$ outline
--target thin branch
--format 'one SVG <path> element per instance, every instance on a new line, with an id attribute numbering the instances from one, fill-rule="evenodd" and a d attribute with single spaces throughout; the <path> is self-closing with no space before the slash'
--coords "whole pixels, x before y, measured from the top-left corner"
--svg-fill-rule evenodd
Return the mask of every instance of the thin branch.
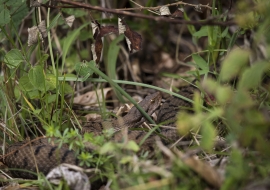
<path id="1" fill-rule="evenodd" d="M 115 14 L 120 15 L 130 16 L 133 17 L 146 19 L 151 20 L 153 20 L 157 22 L 164 22 L 178 24 L 201 25 L 199 26 L 206 25 L 213 25 L 226 26 L 235 25 L 237 24 L 233 21 L 230 21 L 222 22 L 211 19 L 207 20 L 199 21 L 189 21 L 185 20 L 175 19 L 159 16 L 154 16 L 141 14 L 129 12 L 127 11 L 121 11 L 114 9 L 110 9 L 97 6 L 93 6 L 89 4 L 81 3 L 68 0 L 58 0 L 58 2 L 60 2 L 63 4 L 71 5 L 72 7 L 81 8 L 92 10 L 95 10 L 103 12 Z M 60 6 L 56 7 L 54 8 L 63 8 Z M 43 4 L 40 6 L 46 6 L 44 7 L 48 6 Z"/>
<path id="2" fill-rule="evenodd" d="M 208 5 L 196 4 L 197 5 L 193 4 L 185 3 L 181 1 L 179 2 L 173 3 L 165 5 L 158 6 L 154 7 L 145 7 L 141 6 L 137 8 L 131 8 L 115 9 L 118 10 L 125 11 L 129 10 L 127 11 L 134 10 L 146 10 L 144 9 L 151 10 L 158 10 L 162 7 L 167 6 L 165 7 L 174 6 L 181 5 L 195 7 L 193 8 L 199 7 L 204 8 L 211 9 L 213 8 Z"/>
<path id="3" fill-rule="evenodd" d="M 143 6 L 137 3 L 132 0 L 129 1 L 135 4 L 141 8 L 144 8 Z M 158 12 L 158 11 L 151 10 L 147 9 L 148 11 L 154 13 L 152 14 L 156 14 L 160 15 Z M 139 9 L 141 10 L 143 9 Z M 119 9 L 118 8 L 118 10 L 119 10 Z"/>

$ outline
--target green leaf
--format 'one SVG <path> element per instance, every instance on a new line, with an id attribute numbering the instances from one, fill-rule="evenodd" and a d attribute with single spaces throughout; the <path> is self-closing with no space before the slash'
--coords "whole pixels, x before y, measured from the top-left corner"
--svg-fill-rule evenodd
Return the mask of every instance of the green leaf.
<path id="1" fill-rule="evenodd" d="M 0 13 L 0 26 L 2 26 L 2 27 L 10 22 L 11 18 L 10 13 L 8 9 L 3 9 Z"/>
<path id="2" fill-rule="evenodd" d="M 35 90 L 31 91 L 27 93 L 30 99 L 36 99 L 40 98 L 40 94 L 38 90 Z"/>
<path id="3" fill-rule="evenodd" d="M 88 79 L 90 75 L 91 76 L 93 74 L 93 70 L 91 70 L 90 65 L 95 66 L 96 66 L 95 62 L 91 62 L 91 61 L 89 62 L 80 62 L 75 64 L 75 70 L 79 76 L 83 77 L 83 79 L 84 81 Z"/>
<path id="4" fill-rule="evenodd" d="M 119 52 L 120 48 L 121 47 L 117 44 L 124 39 L 124 35 L 120 35 L 112 41 L 109 47 L 107 59 L 107 70 L 108 76 L 112 79 L 116 79 L 116 65 L 117 59 Z"/>
<path id="5" fill-rule="evenodd" d="M 177 117 L 177 120 L 176 125 L 178 130 L 181 135 L 185 135 L 191 130 L 193 126 L 192 127 L 192 122 L 191 118 L 189 114 L 185 112 L 180 113 L 182 114 L 179 113 Z"/>
<path id="6" fill-rule="evenodd" d="M 80 32 L 81 28 L 82 29 L 88 25 L 89 25 L 89 21 L 88 23 L 86 23 L 81 26 L 75 30 L 70 33 L 69 34 L 64 40 L 63 45 L 62 63 L 62 68 L 63 68 L 65 64 L 65 60 L 68 52 L 72 44 L 78 36 Z"/>
<path id="7" fill-rule="evenodd" d="M 64 95 L 73 93 L 73 88 L 67 83 L 65 83 L 64 86 Z"/>
<path id="8" fill-rule="evenodd" d="M 6 3 L 7 6 L 18 6 L 24 1 L 18 0 L 8 0 Z"/>
<path id="9" fill-rule="evenodd" d="M 222 33 L 221 36 L 222 38 L 226 37 L 228 33 L 229 27 L 226 27 Z"/>
<path id="10" fill-rule="evenodd" d="M 122 157 L 120 161 L 118 162 L 122 164 L 127 164 L 133 161 L 134 158 L 131 156 L 126 156 Z"/>
<path id="11" fill-rule="evenodd" d="M 38 65 L 36 66 L 29 71 L 28 76 L 30 81 L 36 89 L 37 89 L 43 92 L 46 90 L 45 85 L 45 74 L 44 74 L 42 66 Z"/>
<path id="12" fill-rule="evenodd" d="M 262 80 L 263 73 L 268 69 L 269 69 L 269 65 L 270 66 L 268 62 L 258 62 L 260 63 L 255 63 L 249 68 L 244 71 L 240 79 L 239 84 L 239 88 L 243 88 L 250 89 L 255 88 L 259 86 Z"/>
<path id="13" fill-rule="evenodd" d="M 55 26 L 56 26 L 58 20 L 61 15 L 60 11 L 53 19 L 50 23 L 49 27 L 47 28 L 47 32 L 48 31 Z"/>
<path id="14" fill-rule="evenodd" d="M 105 154 L 111 152 L 113 152 L 115 149 L 116 148 L 114 143 L 110 142 L 108 142 L 102 146 L 99 151 L 100 154 Z"/>
<path id="15" fill-rule="evenodd" d="M 36 115 L 39 115 L 41 113 L 42 109 L 36 109 L 32 112 Z"/>
<path id="16" fill-rule="evenodd" d="M 192 57 L 196 64 L 196 65 L 200 66 L 198 67 L 200 68 L 204 71 L 208 71 L 209 69 L 207 62 L 199 55 L 197 54 L 193 54 Z"/>
<path id="17" fill-rule="evenodd" d="M 35 88 L 30 81 L 28 75 L 24 75 L 26 76 L 22 76 L 19 80 L 19 86 L 22 88 L 20 89 L 27 92 L 35 90 Z"/>
<path id="18" fill-rule="evenodd" d="M 43 54 L 41 58 L 39 59 L 39 63 L 43 63 L 42 64 L 46 62 L 49 56 L 48 54 Z"/>
<path id="19" fill-rule="evenodd" d="M 13 49 L 9 51 L 5 56 L 5 62 L 6 62 L 8 67 L 12 69 L 12 68 L 16 68 L 20 63 L 24 62 L 24 58 L 21 52 L 22 51 L 20 51 L 17 49 Z"/>
<path id="20" fill-rule="evenodd" d="M 219 104 L 224 105 L 229 102 L 230 98 L 231 99 L 233 95 L 233 93 L 230 86 L 220 87 L 222 86 L 218 87 L 217 91 L 216 92 L 216 98 Z"/>
<path id="21" fill-rule="evenodd" d="M 131 150 L 135 152 L 139 151 L 139 147 L 135 141 L 128 141 L 128 143 L 124 145 L 126 149 Z"/>
<path id="22" fill-rule="evenodd" d="M 22 21 L 28 13 L 29 11 L 29 9 L 26 3 L 27 2 L 24 2 L 17 0 L 18 4 L 19 2 L 21 3 L 17 5 L 19 6 L 11 6 L 11 7 L 10 11 L 12 16 L 11 18 L 13 22 L 15 27 L 17 28 L 18 26 Z"/>
<path id="23" fill-rule="evenodd" d="M 200 30 L 194 33 L 193 32 L 193 36 L 200 38 L 200 37 L 204 36 L 208 36 L 208 30 L 207 26 L 202 26 Z"/>
<path id="24" fill-rule="evenodd" d="M 214 139 L 216 136 L 216 131 L 213 125 L 208 121 L 204 123 L 203 124 L 201 131 L 202 136 L 201 143 L 202 148 L 204 148 L 206 150 L 211 151 L 213 149 L 214 143 Z"/>
<path id="25" fill-rule="evenodd" d="M 53 95 L 49 95 L 45 98 L 47 98 L 47 103 L 49 104 L 56 101 L 57 97 L 57 95 L 55 94 L 51 94 Z"/>
<path id="26" fill-rule="evenodd" d="M 218 41 L 218 38 L 220 34 L 220 27 L 218 26 L 207 26 L 208 30 L 208 40 L 209 48 L 211 49 L 215 48 L 216 45 Z"/>
<path id="27" fill-rule="evenodd" d="M 57 81 L 56 80 L 56 76 L 52 74 L 47 74 L 46 77 L 46 86 L 48 90 L 52 90 L 56 88 Z"/>
<path id="28" fill-rule="evenodd" d="M 233 49 L 225 59 L 222 65 L 220 76 L 221 81 L 228 81 L 232 79 L 237 76 L 243 67 L 247 65 L 249 57 L 250 52 L 245 50 L 239 49 Z"/>

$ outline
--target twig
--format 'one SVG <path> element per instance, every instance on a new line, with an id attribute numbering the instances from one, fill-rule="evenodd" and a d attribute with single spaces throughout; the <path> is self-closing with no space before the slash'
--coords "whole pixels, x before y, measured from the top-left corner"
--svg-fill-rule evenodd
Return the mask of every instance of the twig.
<path id="1" fill-rule="evenodd" d="M 130 0 L 130 1 L 140 7 L 140 10 L 143 10 L 145 8 L 143 6 L 137 3 L 132 0 Z M 160 14 L 156 11 L 151 10 L 147 9 L 148 11 L 154 13 L 154 14 L 158 14 L 158 15 Z M 125 10 L 127 10 L 126 8 Z M 118 10 L 119 10 L 119 9 L 118 8 Z M 120 10 L 121 10 L 121 9 L 120 8 Z"/>
<path id="2" fill-rule="evenodd" d="M 211 9 L 213 8 L 208 5 L 196 4 L 197 5 L 193 4 L 185 3 L 181 1 L 179 2 L 173 3 L 165 5 L 158 6 L 154 7 L 145 7 L 141 6 L 137 8 L 131 8 L 115 9 L 118 10 L 125 11 L 130 10 L 128 11 L 133 10 L 146 10 L 144 9 L 151 10 L 158 10 L 162 7 L 167 6 L 165 7 L 174 6 L 181 5 L 195 7 L 193 8 L 198 7 L 200 7 L 210 9 Z"/>
<path id="3" fill-rule="evenodd" d="M 209 20 L 197 21 L 190 21 L 177 19 L 173 19 L 160 16 L 154 16 L 141 14 L 129 12 L 127 11 L 122 11 L 114 9 L 110 9 L 97 6 L 93 6 L 89 4 L 82 3 L 66 0 L 58 0 L 58 2 L 60 2 L 64 4 L 70 5 L 75 8 L 82 8 L 91 10 L 95 10 L 99 11 L 104 12 L 121 15 L 129 16 L 146 19 L 153 20 L 157 22 L 161 22 L 161 21 L 169 23 L 180 24 L 201 25 L 199 26 L 206 25 L 211 25 L 228 26 L 235 25 L 237 24 L 233 21 L 231 21 L 221 22 L 210 19 Z M 41 6 L 47 7 L 47 5 L 43 4 Z M 60 6 L 56 7 L 54 8 L 64 8 Z"/>

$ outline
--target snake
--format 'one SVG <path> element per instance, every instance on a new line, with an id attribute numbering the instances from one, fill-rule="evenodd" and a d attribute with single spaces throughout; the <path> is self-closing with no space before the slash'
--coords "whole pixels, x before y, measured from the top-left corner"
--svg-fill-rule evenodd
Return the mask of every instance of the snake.
<path id="1" fill-rule="evenodd" d="M 9 167 L 7 168 L 14 168 L 11 171 L 12 176 L 27 179 L 36 179 L 37 177 L 36 173 L 40 172 L 46 175 L 54 168 L 63 163 L 78 165 L 79 161 L 76 157 L 74 151 L 69 149 L 68 146 L 62 146 L 60 149 L 53 139 L 50 143 L 47 138 L 41 138 L 34 141 L 26 141 L 14 143 L 6 148 L 6 153 L 3 157 L 3 163 Z M 166 125 L 170 125 L 170 128 L 161 128 L 160 134 L 167 138 L 164 139 L 177 140 L 179 136 L 175 127 L 176 115 L 182 107 L 192 107 L 192 103 L 188 101 L 172 96 L 169 98 L 160 106 L 162 98 L 161 92 L 156 92 L 145 97 L 138 105 L 149 115 L 151 115 L 155 112 L 157 112 L 157 123 L 166 122 Z M 133 140 L 138 143 L 147 135 L 147 132 L 143 130 L 130 130 L 130 129 L 139 127 L 146 120 L 141 113 L 134 105 L 124 117 L 114 119 L 110 121 L 91 122 L 84 126 L 82 130 L 82 134 L 91 132 L 95 135 L 101 135 L 104 129 L 113 128 L 114 132 L 112 140 L 117 142 L 122 140 L 123 137 L 122 132 L 124 129 L 128 129 L 128 139 Z M 152 150 L 155 143 L 155 138 L 158 134 L 151 134 L 145 141 L 140 148 L 144 150 Z M 182 88 L 179 94 L 189 99 L 192 99 L 193 95 L 196 90 L 196 88 L 192 86 L 188 86 Z"/>

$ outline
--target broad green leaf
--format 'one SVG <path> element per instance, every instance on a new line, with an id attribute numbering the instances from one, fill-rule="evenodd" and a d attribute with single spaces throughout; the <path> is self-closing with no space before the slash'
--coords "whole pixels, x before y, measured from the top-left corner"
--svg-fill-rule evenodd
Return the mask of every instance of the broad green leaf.
<path id="1" fill-rule="evenodd" d="M 239 84 L 239 88 L 243 88 L 250 89 L 258 87 L 261 82 L 264 71 L 265 71 L 270 68 L 270 66 L 269 62 L 258 62 L 260 63 L 255 63 L 249 68 L 244 71 L 240 79 Z"/>
<path id="2" fill-rule="evenodd" d="M 8 9 L 3 9 L 0 13 L 0 26 L 3 26 L 9 23 L 11 19 L 10 13 Z"/>
<path id="3" fill-rule="evenodd" d="M 52 94 L 50 95 L 49 95 L 45 98 L 47 98 L 47 103 L 49 103 L 49 104 L 56 101 L 57 97 L 57 95 L 56 94 Z"/>
<path id="4" fill-rule="evenodd" d="M 9 51 L 5 56 L 5 62 L 6 62 L 8 67 L 10 68 L 14 68 L 18 66 L 20 63 L 24 62 L 24 58 L 21 52 L 22 51 L 20 51 L 17 49 L 13 49 Z"/>
<path id="5" fill-rule="evenodd" d="M 11 6 L 10 13 L 12 13 L 11 16 L 12 14 L 11 18 L 13 22 L 15 27 L 17 28 L 18 26 L 29 12 L 29 9 L 26 3 L 27 2 L 24 2 L 17 0 L 17 2 L 22 2 L 17 6 Z"/>
<path id="6" fill-rule="evenodd" d="M 47 74 L 46 77 L 46 86 L 48 90 L 50 90 L 55 89 L 57 84 L 56 77 L 55 75 L 51 74 Z"/>
<path id="7" fill-rule="evenodd" d="M 42 64 L 48 59 L 49 55 L 47 54 L 43 54 L 41 58 L 39 59 L 39 63 L 43 63 Z"/>
<path id="8" fill-rule="evenodd" d="M 211 151 L 213 149 L 214 143 L 214 139 L 216 136 L 216 131 L 213 125 L 209 122 L 204 122 L 201 131 L 202 136 L 201 143 L 202 148 L 206 150 Z"/>
<path id="9" fill-rule="evenodd" d="M 208 30 L 207 26 L 202 26 L 200 30 L 194 33 L 193 32 L 193 36 L 200 38 L 200 37 L 204 36 L 208 36 Z"/>
<path id="10" fill-rule="evenodd" d="M 20 4 L 24 1 L 20 0 L 8 0 L 7 2 L 6 0 L 6 5 L 9 6 L 17 6 L 22 5 Z"/>
<path id="11" fill-rule="evenodd" d="M 44 74 L 42 66 L 38 65 L 36 66 L 31 69 L 30 70 L 28 74 L 28 76 L 30 80 L 31 84 L 32 83 L 35 88 L 43 92 L 46 90 L 45 85 L 45 74 Z"/>
<path id="12" fill-rule="evenodd" d="M 209 68 L 206 61 L 199 55 L 197 54 L 193 54 L 192 57 L 195 62 L 198 67 L 199 65 L 199 69 L 200 68 L 204 71 L 208 71 L 209 69 Z"/>
<path id="13" fill-rule="evenodd" d="M 40 92 L 37 90 L 33 90 L 35 91 L 31 91 L 27 93 L 30 99 L 36 99 L 40 98 Z"/>
<path id="14" fill-rule="evenodd" d="M 250 52 L 246 50 L 238 49 L 233 49 L 225 59 L 223 62 L 221 70 L 220 77 L 221 81 L 228 81 L 232 79 L 237 76 L 243 67 L 247 65 L 249 57 Z"/>
<path id="15" fill-rule="evenodd" d="M 24 75 L 26 76 L 22 76 L 19 80 L 19 86 L 22 88 L 20 89 L 27 92 L 35 90 L 35 88 L 30 81 L 28 75 Z"/>
<path id="16" fill-rule="evenodd" d="M 73 93 L 73 88 L 67 83 L 65 83 L 64 86 L 64 92 L 65 96 L 66 94 L 70 94 Z"/>
<path id="17" fill-rule="evenodd" d="M 110 142 L 108 142 L 102 146 L 99 151 L 100 154 L 105 154 L 111 152 L 113 152 L 115 149 L 116 148 L 114 143 Z"/>
<path id="18" fill-rule="evenodd" d="M 125 146 L 126 149 L 131 150 L 135 152 L 139 151 L 139 147 L 136 143 L 135 141 L 128 141 L 128 142 Z"/>
<path id="19" fill-rule="evenodd" d="M 216 98 L 219 104 L 224 105 L 229 102 L 230 98 L 231 99 L 233 95 L 233 93 L 230 87 L 229 86 L 223 87 L 220 86 L 220 88 L 219 86 L 216 92 Z"/>

